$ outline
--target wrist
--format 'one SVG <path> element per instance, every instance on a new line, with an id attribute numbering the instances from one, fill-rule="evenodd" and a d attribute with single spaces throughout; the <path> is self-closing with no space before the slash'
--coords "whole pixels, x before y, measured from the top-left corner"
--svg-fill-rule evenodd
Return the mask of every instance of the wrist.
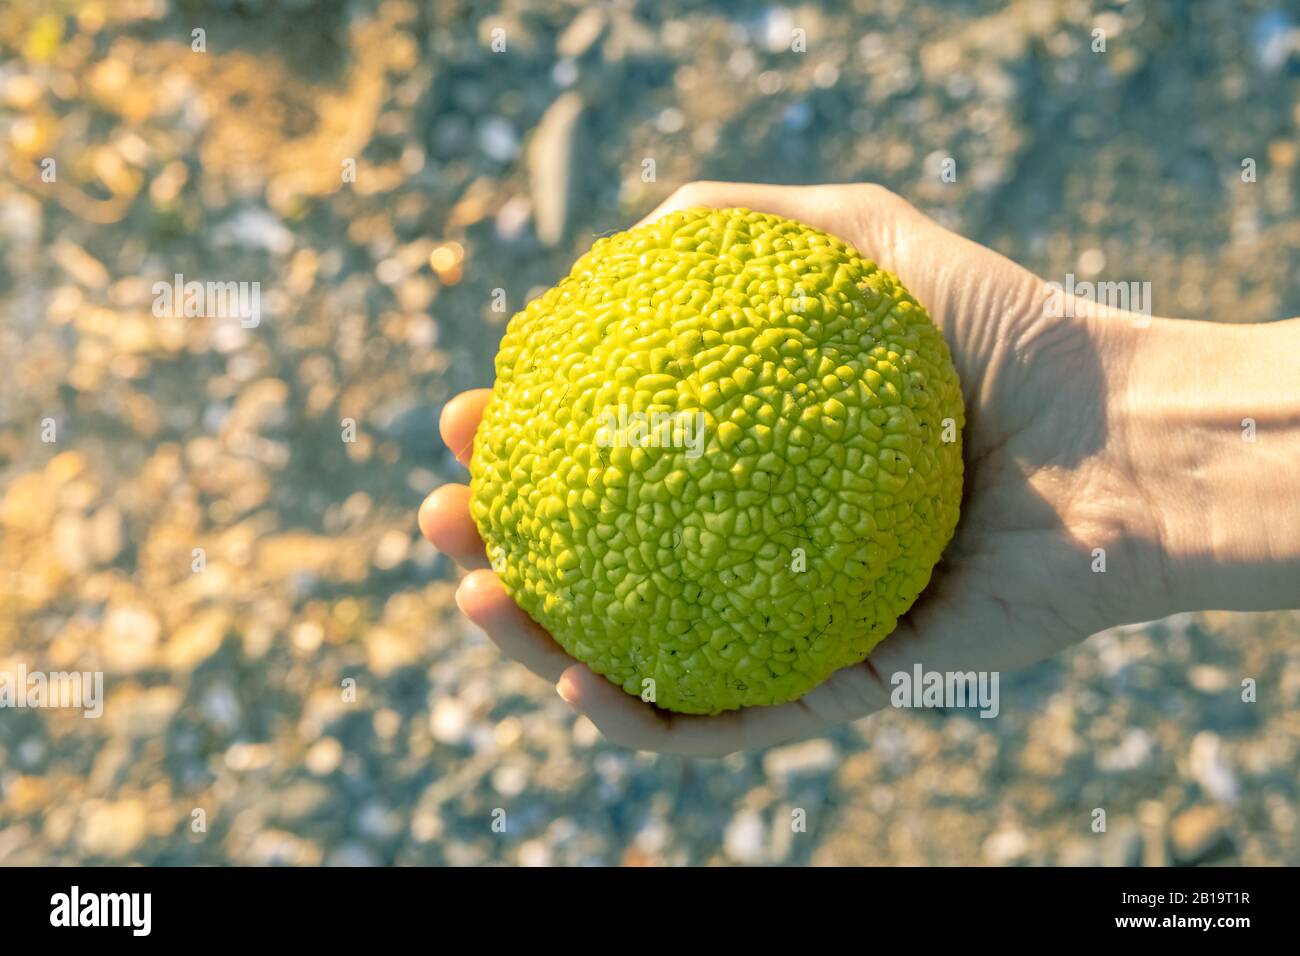
<path id="1" fill-rule="evenodd" d="M 1163 613 L 1211 609 L 1260 610 L 1295 606 L 1300 600 L 1300 320 L 1247 326 L 1155 318 L 1147 328 L 1114 322 L 1106 331 L 1116 345 L 1108 408 L 1110 427 L 1106 453 L 1131 480 L 1130 505 L 1148 548 L 1130 549 L 1135 554 L 1147 553 L 1162 566 L 1154 606 Z"/>

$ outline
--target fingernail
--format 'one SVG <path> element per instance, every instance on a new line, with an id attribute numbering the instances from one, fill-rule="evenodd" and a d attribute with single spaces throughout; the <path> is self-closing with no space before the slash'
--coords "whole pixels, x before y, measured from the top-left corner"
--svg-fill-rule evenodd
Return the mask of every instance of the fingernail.
<path id="1" fill-rule="evenodd" d="M 577 698 L 576 688 L 574 688 L 566 675 L 562 676 L 555 686 L 557 693 L 566 703 L 573 704 Z"/>

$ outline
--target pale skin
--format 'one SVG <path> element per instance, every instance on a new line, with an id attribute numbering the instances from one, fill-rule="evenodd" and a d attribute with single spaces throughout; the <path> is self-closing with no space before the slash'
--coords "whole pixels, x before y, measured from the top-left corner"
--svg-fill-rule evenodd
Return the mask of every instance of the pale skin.
<path id="1" fill-rule="evenodd" d="M 429 541 L 468 570 L 457 591 L 458 606 L 507 654 L 540 676 L 612 741 L 629 748 L 710 757 L 800 739 L 890 706 L 890 675 L 900 671 L 1007 671 L 1026 666 L 1108 627 L 1199 609 L 1264 610 L 1300 607 L 1300 319 L 1245 326 L 1137 316 L 1099 309 L 1076 299 L 1063 317 L 1048 306 L 1044 280 L 986 248 L 944 229 L 891 192 L 873 185 L 783 186 L 695 182 L 681 189 L 643 221 L 688 207 L 744 207 L 796 219 L 837 235 L 899 277 L 942 329 L 963 385 L 967 422 L 964 434 L 965 493 L 959 526 L 926 591 L 866 662 L 841 670 L 796 702 L 705 717 L 670 714 L 617 688 L 568 655 L 504 593 L 469 515 L 467 485 L 450 483 L 435 490 L 420 507 L 419 526 Z M 442 437 L 466 466 L 489 389 L 456 395 L 440 416 Z"/>

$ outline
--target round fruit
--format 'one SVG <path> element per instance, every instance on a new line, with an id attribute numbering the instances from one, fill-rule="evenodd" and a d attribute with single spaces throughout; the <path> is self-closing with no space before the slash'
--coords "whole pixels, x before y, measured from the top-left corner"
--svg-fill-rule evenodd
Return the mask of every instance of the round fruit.
<path id="1" fill-rule="evenodd" d="M 964 418 L 958 379 L 940 331 L 897 279 L 833 236 L 794 221 L 741 209 L 692 209 L 597 241 L 559 284 L 528 304 L 509 324 L 496 359 L 497 380 L 473 444 L 471 513 L 508 594 L 568 652 L 625 690 L 673 711 L 701 714 L 795 700 L 839 668 L 862 661 L 918 597 L 956 526 L 962 488 L 960 433 Z"/>

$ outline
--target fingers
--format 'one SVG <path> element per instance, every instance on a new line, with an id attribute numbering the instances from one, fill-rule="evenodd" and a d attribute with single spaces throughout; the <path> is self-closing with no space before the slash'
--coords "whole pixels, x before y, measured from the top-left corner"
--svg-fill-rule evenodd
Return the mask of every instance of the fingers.
<path id="1" fill-rule="evenodd" d="M 769 746 L 809 736 L 825 728 L 829 722 L 802 701 L 777 706 L 749 708 L 713 716 L 684 715 L 663 711 L 627 693 L 581 664 L 574 664 L 565 671 L 556 688 L 561 697 L 595 724 L 605 737 L 613 743 L 630 749 L 653 751 L 692 757 L 721 757 L 733 752 Z"/>
<path id="2" fill-rule="evenodd" d="M 471 458 L 473 439 L 487 402 L 491 395 L 491 389 L 484 388 L 466 391 L 455 396 L 445 405 L 440 417 L 439 428 L 444 441 L 461 464 L 468 467 Z"/>
<path id="3" fill-rule="evenodd" d="M 470 571 L 457 589 L 456 600 L 462 612 L 482 629 L 507 656 L 513 658 L 549 682 L 555 683 L 574 660 L 505 593 L 497 576 L 489 568 L 485 547 L 469 512 L 470 489 L 466 485 L 453 483 L 440 486 L 426 498 L 419 509 L 418 522 L 423 535 L 436 547 Z M 445 406 L 438 422 L 444 441 L 464 466 L 471 461 L 473 437 L 492 390 L 479 388 L 456 395 Z"/>
<path id="4" fill-rule="evenodd" d="M 701 181 L 686 184 L 637 225 L 650 223 L 670 213 L 696 207 L 721 208 L 742 207 L 799 221 L 820 229 L 854 246 L 862 255 L 898 273 L 915 294 L 919 290 L 912 285 L 926 274 L 912 260 L 924 264 L 936 256 L 933 244 L 948 233 L 900 197 L 884 187 L 870 183 L 799 186 Z"/>
<path id="5" fill-rule="evenodd" d="M 721 208 L 742 207 L 802 221 L 827 230 L 834 222 L 834 207 L 828 203 L 828 190 L 855 188 L 815 186 L 800 187 L 779 185 L 702 181 L 688 184 L 678 189 L 662 204 L 636 225 L 644 225 L 672 212 L 697 207 Z"/>
<path id="6" fill-rule="evenodd" d="M 551 683 L 555 683 L 574 662 L 544 629 L 534 622 L 505 592 L 495 573 L 479 569 L 466 576 L 457 590 L 456 599 L 461 611 L 484 631 L 502 652 Z"/>
<path id="7" fill-rule="evenodd" d="M 471 570 L 489 567 L 484 544 L 469 514 L 470 489 L 462 484 L 447 484 L 436 489 L 421 504 L 418 515 L 418 524 L 423 535 L 437 548 L 450 556 L 460 565 Z M 491 389 L 474 389 L 456 395 L 444 406 L 439 423 L 441 435 L 460 463 L 468 467 L 472 453 L 473 438 L 491 393 Z"/>
<path id="8" fill-rule="evenodd" d="M 470 488 L 462 484 L 446 484 L 438 488 L 425 499 L 418 512 L 418 524 L 423 535 L 440 551 L 448 555 L 464 568 L 471 570 L 489 567 L 484 544 L 469 513 Z"/>

